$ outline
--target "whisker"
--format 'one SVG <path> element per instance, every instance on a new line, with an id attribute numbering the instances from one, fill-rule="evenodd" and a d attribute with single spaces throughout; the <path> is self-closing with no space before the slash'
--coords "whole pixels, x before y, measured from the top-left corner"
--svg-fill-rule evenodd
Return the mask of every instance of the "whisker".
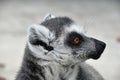
<path id="1" fill-rule="evenodd" d="M 88 25 L 95 21 L 96 17 L 97 16 L 91 16 L 84 24 L 82 27 L 83 32 L 86 33 L 87 33 L 86 28 Z"/>

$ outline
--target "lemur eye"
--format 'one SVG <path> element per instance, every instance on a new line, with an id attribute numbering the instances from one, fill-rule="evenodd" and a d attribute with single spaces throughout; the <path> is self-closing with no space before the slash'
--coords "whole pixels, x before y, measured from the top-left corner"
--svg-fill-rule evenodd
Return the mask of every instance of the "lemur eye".
<path id="1" fill-rule="evenodd" d="M 79 44 L 80 43 L 80 39 L 77 37 L 75 37 L 73 41 L 75 45 L 76 44 Z"/>
<path id="2" fill-rule="evenodd" d="M 74 47 L 80 47 L 81 43 L 82 45 L 83 39 L 83 38 L 81 34 L 75 32 L 71 32 L 67 37 L 66 40 L 66 44 L 71 47 L 73 48 Z"/>

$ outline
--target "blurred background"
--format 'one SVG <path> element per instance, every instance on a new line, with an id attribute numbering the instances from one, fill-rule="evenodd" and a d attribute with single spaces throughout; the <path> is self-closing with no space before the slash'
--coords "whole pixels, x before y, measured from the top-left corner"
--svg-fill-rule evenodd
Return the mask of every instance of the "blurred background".
<path id="1" fill-rule="evenodd" d="M 23 57 L 26 40 L 26 33 L 28 26 L 34 23 L 39 23 L 44 20 L 43 19 L 44 17 L 47 13 L 51 13 L 57 16 L 69 16 L 79 24 L 83 26 L 84 24 L 86 27 L 87 31 L 87 35 L 101 40 L 107 43 L 107 47 L 100 59 L 96 60 L 88 60 L 87 62 L 90 64 L 101 73 L 103 77 L 107 80 L 120 80 L 120 0 L 0 0 L 0 77 L 3 77 L 7 79 L 5 80 L 14 80 L 15 76 L 17 73 L 20 67 L 22 60 Z"/>

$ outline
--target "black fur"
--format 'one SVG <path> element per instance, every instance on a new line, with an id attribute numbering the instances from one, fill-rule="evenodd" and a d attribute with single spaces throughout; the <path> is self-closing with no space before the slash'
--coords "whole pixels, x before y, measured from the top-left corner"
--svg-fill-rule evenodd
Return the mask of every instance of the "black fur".
<path id="1" fill-rule="evenodd" d="M 41 40 L 35 39 L 29 42 L 32 43 L 30 44 L 37 46 L 41 45 L 42 47 L 43 45 L 43 48 L 49 51 L 52 51 L 54 48 L 53 47 L 48 45 L 44 42 Z"/>

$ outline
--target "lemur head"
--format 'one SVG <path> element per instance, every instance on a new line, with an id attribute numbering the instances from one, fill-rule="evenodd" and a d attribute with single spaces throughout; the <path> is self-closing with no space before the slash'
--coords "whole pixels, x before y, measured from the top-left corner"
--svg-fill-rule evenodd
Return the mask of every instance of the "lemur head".
<path id="1" fill-rule="evenodd" d="M 98 59 L 101 55 L 105 48 L 106 44 L 103 42 L 93 38 L 85 36 L 82 31 L 81 29 L 74 21 L 67 17 L 55 17 L 52 15 L 48 15 L 45 19 L 41 24 L 35 24 L 30 26 L 28 30 L 28 45 L 30 49 L 33 53 L 32 54 L 37 57 L 50 62 L 55 62 L 66 65 L 68 64 L 72 64 L 81 62 L 86 60 L 90 58 L 94 59 Z"/>

